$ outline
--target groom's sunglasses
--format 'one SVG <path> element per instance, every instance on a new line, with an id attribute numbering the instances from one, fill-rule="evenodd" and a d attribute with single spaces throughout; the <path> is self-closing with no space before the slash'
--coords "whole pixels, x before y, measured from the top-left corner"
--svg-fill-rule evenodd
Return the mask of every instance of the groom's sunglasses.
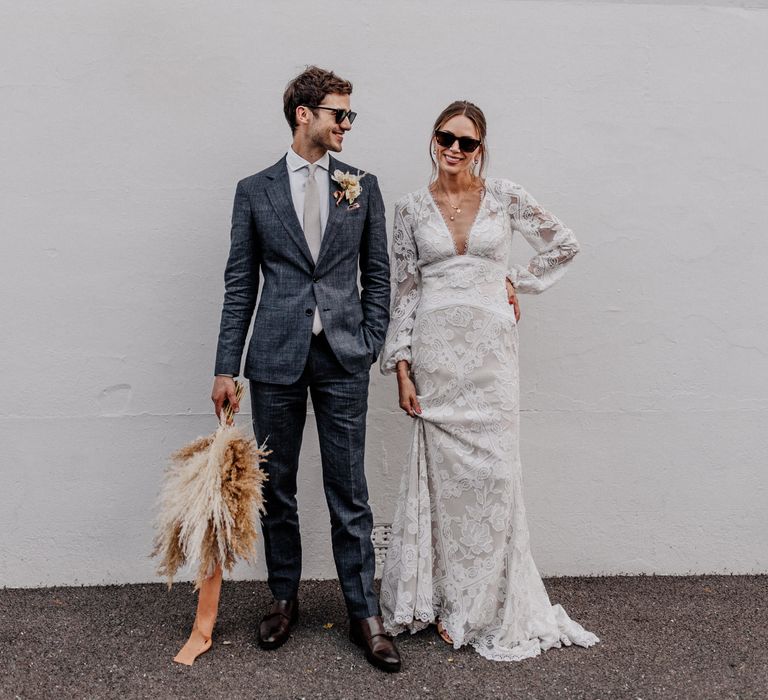
<path id="1" fill-rule="evenodd" d="M 481 145 L 481 141 L 470 137 L 458 137 L 451 132 L 447 131 L 437 130 L 434 135 L 437 142 L 442 148 L 450 148 L 454 142 L 458 140 L 459 149 L 464 153 L 472 153 Z"/>
<path id="2" fill-rule="evenodd" d="M 351 125 L 354 121 L 357 115 L 357 113 L 353 111 L 345 110 L 342 108 L 333 108 L 333 107 L 305 105 L 308 109 L 322 109 L 334 112 L 335 114 L 335 123 L 340 124 L 346 119 L 348 119 Z"/>

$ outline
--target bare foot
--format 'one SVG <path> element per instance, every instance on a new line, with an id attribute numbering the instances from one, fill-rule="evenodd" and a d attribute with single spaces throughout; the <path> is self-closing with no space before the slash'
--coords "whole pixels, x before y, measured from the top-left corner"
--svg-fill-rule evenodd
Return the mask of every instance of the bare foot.
<path id="1" fill-rule="evenodd" d="M 442 640 L 448 644 L 453 646 L 453 641 L 445 628 L 439 619 L 436 621 L 437 631 Z"/>
<path id="2" fill-rule="evenodd" d="M 178 663 L 189 666 L 192 666 L 197 657 L 209 650 L 212 644 L 211 638 L 204 635 L 200 631 L 195 624 L 192 631 L 189 639 L 173 660 Z"/>

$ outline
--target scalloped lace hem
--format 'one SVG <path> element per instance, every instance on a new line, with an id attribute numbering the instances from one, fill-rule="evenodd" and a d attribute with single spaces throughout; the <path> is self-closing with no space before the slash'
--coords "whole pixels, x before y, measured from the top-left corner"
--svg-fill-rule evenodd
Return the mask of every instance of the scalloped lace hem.
<path id="1" fill-rule="evenodd" d="M 396 615 L 393 620 L 385 617 L 384 625 L 387 632 L 395 636 L 407 631 L 414 634 L 435 623 L 437 617 L 441 617 L 444 627 L 454 641 L 453 647 L 457 650 L 466 645 L 472 646 L 481 656 L 492 661 L 519 661 L 537 656 L 543 651 L 553 648 L 567 647 L 573 645 L 588 648 L 600 642 L 599 638 L 571 619 L 560 604 L 550 606 L 558 627 L 549 634 L 518 641 L 513 646 L 503 645 L 497 641 L 504 631 L 500 629 L 476 630 L 465 636 L 461 633 L 462 626 L 461 622 L 449 616 L 447 618 L 436 615 L 434 611 L 417 611 L 410 617 L 406 615 Z"/>

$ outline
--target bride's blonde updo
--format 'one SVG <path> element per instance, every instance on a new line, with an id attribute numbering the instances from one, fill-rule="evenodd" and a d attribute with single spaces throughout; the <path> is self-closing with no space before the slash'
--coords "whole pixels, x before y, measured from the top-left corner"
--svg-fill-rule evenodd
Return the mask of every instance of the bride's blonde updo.
<path id="1" fill-rule="evenodd" d="M 429 151 L 432 164 L 432 181 L 436 178 L 438 170 L 431 146 L 435 131 L 440 130 L 448 120 L 456 116 L 462 115 L 467 117 L 474 125 L 478 133 L 478 137 L 482 142 L 479 159 L 479 168 L 475 174 L 484 178 L 487 165 L 487 148 L 486 143 L 487 127 L 484 113 L 478 106 L 466 100 L 459 100 L 451 103 L 439 114 L 434 124 L 430 137 L 430 144 Z"/>

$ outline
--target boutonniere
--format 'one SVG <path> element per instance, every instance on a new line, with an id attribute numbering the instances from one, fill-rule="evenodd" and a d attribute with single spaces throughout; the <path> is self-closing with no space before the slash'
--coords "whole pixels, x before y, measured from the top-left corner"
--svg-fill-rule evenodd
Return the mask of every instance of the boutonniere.
<path id="1" fill-rule="evenodd" d="M 355 208 L 359 207 L 359 203 L 355 206 L 355 201 L 362 192 L 362 187 L 360 181 L 366 174 L 355 175 L 348 172 L 343 172 L 337 169 L 330 178 L 339 185 L 340 189 L 333 193 L 337 207 L 343 199 L 346 199 L 350 208 Z"/>

